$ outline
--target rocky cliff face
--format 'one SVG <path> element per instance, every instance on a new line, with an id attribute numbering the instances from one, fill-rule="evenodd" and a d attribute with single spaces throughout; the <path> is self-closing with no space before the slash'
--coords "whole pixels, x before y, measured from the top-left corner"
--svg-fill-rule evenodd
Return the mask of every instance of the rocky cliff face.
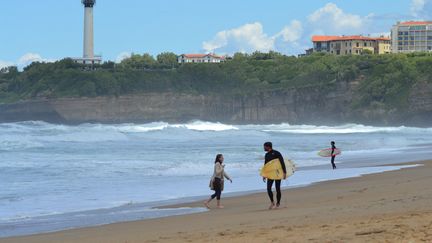
<path id="1" fill-rule="evenodd" d="M 409 110 L 404 112 L 373 109 L 358 111 L 352 110 L 352 103 L 358 82 L 340 82 L 336 88 L 332 88 L 323 92 L 322 88 L 314 87 L 283 91 L 260 93 L 256 95 L 242 96 L 200 95 L 169 93 L 152 93 L 137 95 L 114 97 L 80 98 L 69 98 L 29 101 L 12 104 L 0 105 L 0 122 L 9 122 L 29 120 L 40 120 L 57 123 L 82 123 L 89 122 L 112 123 L 166 121 L 171 122 L 184 122 L 192 120 L 203 120 L 237 124 L 244 123 L 277 123 L 286 122 L 294 124 L 340 124 L 350 122 L 380 125 L 398 124 L 430 126 L 432 118 L 432 84 L 424 83 L 414 89 L 409 100 Z"/>

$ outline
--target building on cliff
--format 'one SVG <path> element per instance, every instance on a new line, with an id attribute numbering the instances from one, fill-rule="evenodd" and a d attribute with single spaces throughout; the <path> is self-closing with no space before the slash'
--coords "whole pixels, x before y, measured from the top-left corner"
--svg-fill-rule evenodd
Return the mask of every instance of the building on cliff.
<path id="1" fill-rule="evenodd" d="M 178 63 L 220 63 L 225 61 L 225 57 L 224 56 L 220 56 L 213 54 L 183 54 L 179 56 L 178 57 Z"/>
<path id="2" fill-rule="evenodd" d="M 432 52 L 432 21 L 409 21 L 407 22 L 399 22 L 395 25 L 393 27 L 391 31 L 392 45 L 392 52 L 396 53 L 419 52 L 425 51 Z"/>
<path id="3" fill-rule="evenodd" d="M 308 52 L 324 52 L 337 55 L 359 55 L 367 51 L 376 54 L 385 54 L 391 52 L 391 42 L 390 38 L 383 37 L 367 37 L 359 35 L 349 36 L 324 36 L 317 35 L 313 36 L 312 35 L 313 49 Z"/>

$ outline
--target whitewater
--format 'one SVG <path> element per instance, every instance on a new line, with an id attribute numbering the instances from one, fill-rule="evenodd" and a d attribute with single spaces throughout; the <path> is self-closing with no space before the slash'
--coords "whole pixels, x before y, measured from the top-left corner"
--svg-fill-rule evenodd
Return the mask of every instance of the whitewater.
<path id="1" fill-rule="evenodd" d="M 257 170 L 262 166 L 264 153 L 262 143 L 271 140 L 276 148 L 287 158 L 295 161 L 298 172 L 283 183 L 283 187 L 305 186 L 317 182 L 358 176 L 403 168 L 403 166 L 388 165 L 408 161 L 417 161 L 432 158 L 432 128 L 398 127 L 376 127 L 357 124 L 347 124 L 339 126 L 323 126 L 282 124 L 266 125 L 235 125 L 198 121 L 182 124 L 159 122 L 144 124 L 85 124 L 73 126 L 52 124 L 36 121 L 0 124 L 0 205 L 0 237 L 28 234 L 123 221 L 150 218 L 205 211 L 201 208 L 153 209 L 157 206 L 204 198 L 210 193 L 208 182 L 212 173 L 215 154 L 221 153 L 225 155 L 226 171 L 234 178 L 234 183 L 226 186 L 225 195 L 234 195 L 265 189 Z M 331 140 L 336 141 L 336 146 L 344 152 L 336 160 L 339 170 L 332 171 L 328 158 L 317 157 L 317 152 L 321 149 L 328 148 Z"/>

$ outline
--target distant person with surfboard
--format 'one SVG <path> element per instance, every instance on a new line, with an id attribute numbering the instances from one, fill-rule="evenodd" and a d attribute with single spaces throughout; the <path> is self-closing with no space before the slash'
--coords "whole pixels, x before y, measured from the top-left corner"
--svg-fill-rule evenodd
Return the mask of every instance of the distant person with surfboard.
<path id="1" fill-rule="evenodd" d="M 331 162 L 333 170 L 336 169 L 335 160 L 336 156 L 335 151 L 337 149 L 335 145 L 335 142 L 333 141 L 331 141 Z"/>
<path id="2" fill-rule="evenodd" d="M 223 207 L 220 202 L 221 196 L 221 194 L 224 188 L 224 178 L 228 179 L 232 184 L 232 180 L 230 177 L 224 170 L 225 164 L 223 164 L 224 160 L 224 158 L 222 154 L 218 154 L 216 157 L 214 167 L 214 172 L 212 178 L 211 177 L 209 188 L 210 186 L 211 190 L 214 190 L 215 192 L 208 200 L 204 202 L 204 204 L 209 210 L 210 208 L 209 204 L 215 197 L 217 200 L 217 207 L 221 209 Z"/>
<path id="3" fill-rule="evenodd" d="M 285 164 L 283 157 L 279 151 L 273 150 L 273 146 L 271 142 L 265 142 L 264 145 L 264 149 L 267 153 L 265 155 L 265 159 L 264 166 L 260 174 L 263 176 L 263 181 L 266 182 L 267 180 L 267 190 L 271 203 L 269 209 L 279 208 L 282 195 L 281 190 L 281 180 L 287 178 L 287 172 Z M 273 183 L 275 183 L 276 190 L 277 194 L 277 202 L 275 205 L 272 191 Z M 269 167 L 268 176 L 265 172 L 266 167 Z M 282 170 L 278 169 L 273 169 L 269 166 L 271 166 L 276 168 L 280 166 Z"/>
<path id="4" fill-rule="evenodd" d="M 333 170 L 336 169 L 335 160 L 336 156 L 337 156 L 341 154 L 341 150 L 337 148 L 336 149 L 335 142 L 333 141 L 331 141 L 331 148 L 324 149 L 319 151 L 318 154 L 319 156 L 324 157 L 331 157 L 331 162 Z"/>

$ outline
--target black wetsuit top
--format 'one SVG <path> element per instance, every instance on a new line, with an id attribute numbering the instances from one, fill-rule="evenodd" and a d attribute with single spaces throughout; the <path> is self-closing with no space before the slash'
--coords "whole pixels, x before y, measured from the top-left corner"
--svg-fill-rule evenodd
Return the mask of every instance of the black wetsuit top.
<path id="1" fill-rule="evenodd" d="M 268 163 L 270 161 L 275 159 L 279 159 L 280 162 L 284 173 L 286 173 L 286 169 L 283 157 L 282 157 L 281 153 L 275 150 L 273 150 L 271 151 L 266 153 L 265 156 L 265 162 L 264 164 Z"/>
<path id="2" fill-rule="evenodd" d="M 332 145 L 332 149 L 331 153 L 332 157 L 333 157 L 337 156 L 335 155 L 334 154 L 336 147 L 335 145 Z"/>

